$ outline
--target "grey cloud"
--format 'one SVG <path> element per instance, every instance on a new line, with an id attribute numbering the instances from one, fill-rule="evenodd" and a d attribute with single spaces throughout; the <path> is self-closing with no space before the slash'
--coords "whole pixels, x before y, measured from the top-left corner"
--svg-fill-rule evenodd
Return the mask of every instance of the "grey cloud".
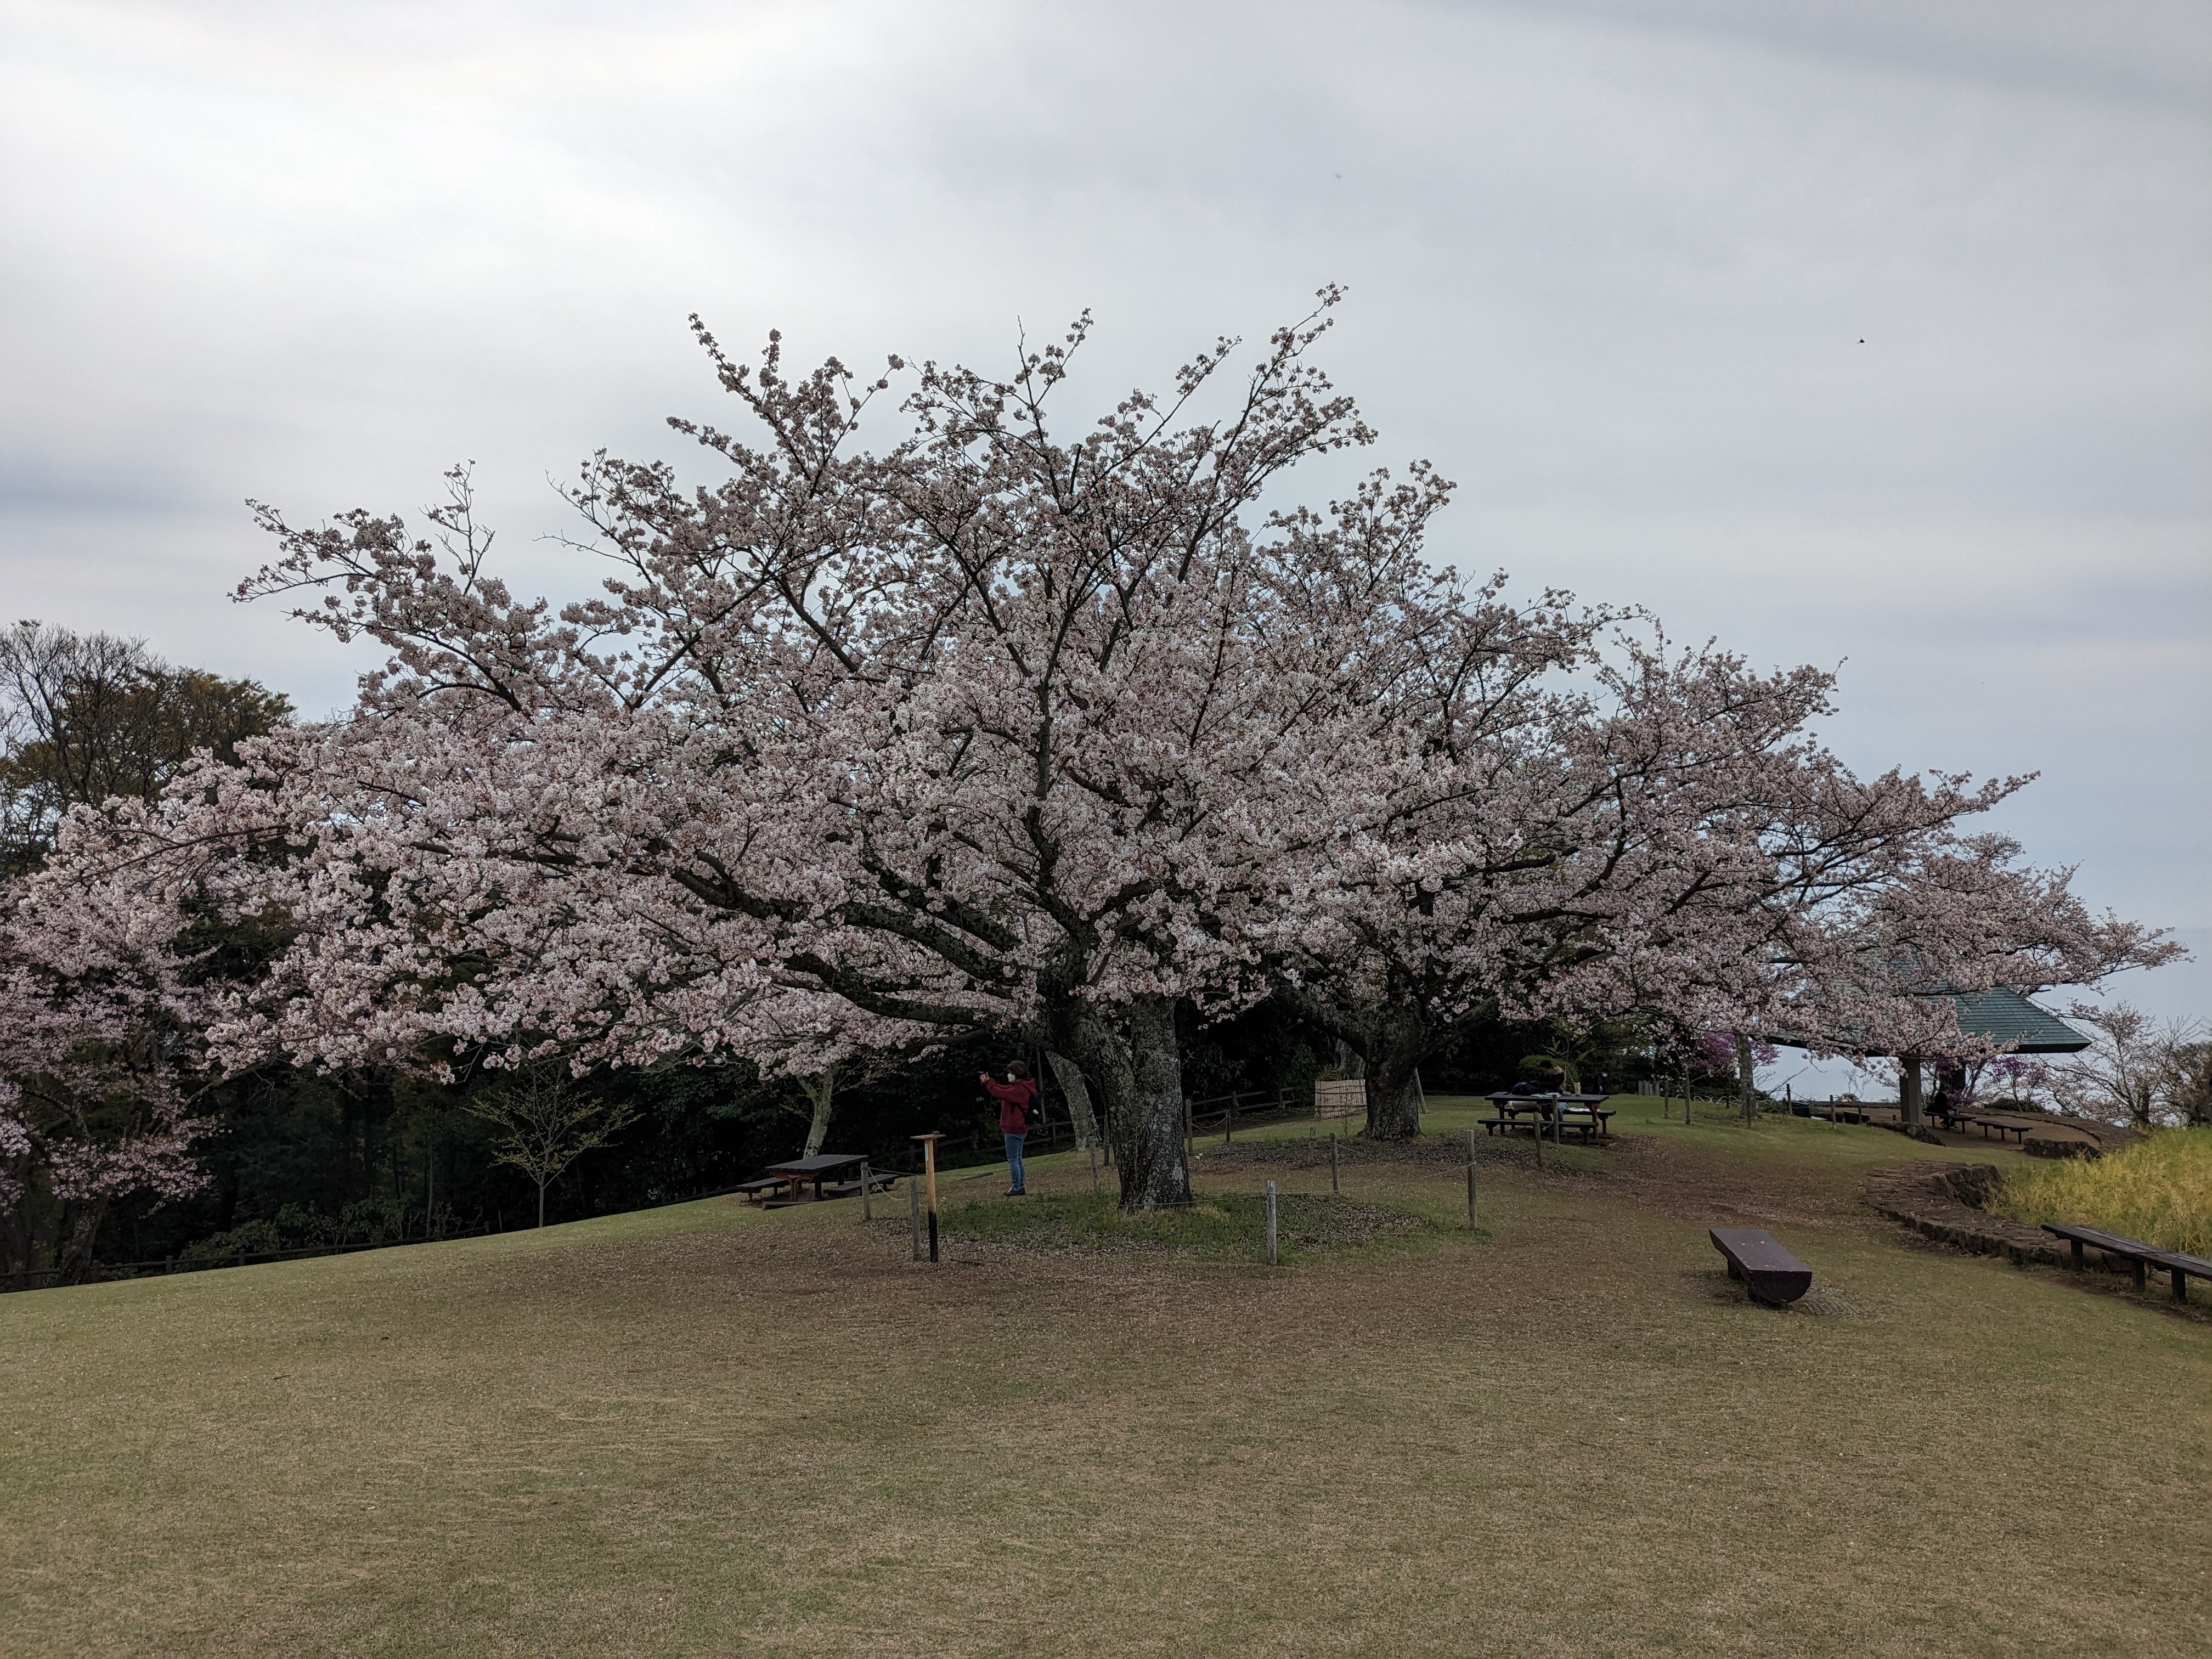
<path id="1" fill-rule="evenodd" d="M 317 708 L 339 702 L 356 666 L 226 593 L 263 556 L 237 502 L 254 494 L 307 518 L 355 505 L 412 509 L 466 456 L 521 579 L 572 593 L 593 580 L 592 561 L 541 538 L 572 528 L 546 483 L 592 448 L 672 453 L 662 416 L 721 412 L 683 321 L 696 308 L 739 351 L 779 325 L 797 355 L 991 356 L 1092 305 L 1101 319 L 1083 389 L 1101 398 L 1160 374 L 1223 328 L 1259 333 L 1334 278 L 1354 290 L 1328 360 L 1386 434 L 1355 466 L 1425 454 L 1463 483 L 1439 553 L 1659 609 L 1685 636 L 1718 632 L 1762 660 L 1850 659 L 1836 739 L 1862 763 L 2045 769 L 2029 819 L 2040 857 L 2082 861 L 2087 890 L 2160 921 L 2212 919 L 2202 842 L 2212 684 L 2212 216 L 2203 6 L 1586 0 L 1573 5 L 293 6 L 17 4 L 0 25 L 0 131 L 9 236 L 0 248 L 2 611 L 148 633 L 167 655 L 265 676 Z"/>

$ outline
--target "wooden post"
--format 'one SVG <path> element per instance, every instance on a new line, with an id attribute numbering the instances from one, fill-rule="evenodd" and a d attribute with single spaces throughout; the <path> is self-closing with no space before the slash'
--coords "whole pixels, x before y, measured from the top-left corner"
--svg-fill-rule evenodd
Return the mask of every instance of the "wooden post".
<path id="1" fill-rule="evenodd" d="M 936 1181 L 935 1152 L 936 1143 L 944 1137 L 936 1131 L 909 1138 L 922 1142 L 924 1157 L 929 1259 L 933 1263 L 939 1261 L 939 1208 Z"/>
<path id="2" fill-rule="evenodd" d="M 872 1220 L 871 1182 L 871 1171 L 868 1163 L 864 1159 L 860 1166 L 860 1176 L 864 1223 Z"/>
<path id="3" fill-rule="evenodd" d="M 1271 1267 L 1278 1264 L 1277 1188 L 1275 1182 L 1270 1179 L 1266 1184 L 1266 1248 L 1267 1262 Z"/>
<path id="4" fill-rule="evenodd" d="M 1477 1226 L 1477 1181 L 1475 1164 L 1475 1132 L 1472 1128 L 1467 1132 L 1467 1191 L 1468 1224 L 1471 1230 Z"/>
<path id="5" fill-rule="evenodd" d="M 1194 1163 L 1194 1134 L 1192 1113 L 1192 1103 L 1186 1096 L 1183 1099 L 1183 1114 L 1185 1120 L 1186 1158 L 1187 1173 Z"/>
<path id="6" fill-rule="evenodd" d="M 1329 1140 L 1332 1190 L 1333 1194 L 1340 1193 L 1338 1138 L 1336 1132 L 1332 1132 Z"/>
<path id="7" fill-rule="evenodd" d="M 921 1207 L 921 1186 L 918 1181 L 909 1176 L 908 1182 L 909 1198 L 910 1227 L 913 1261 L 919 1261 L 923 1259 Z"/>
<path id="8" fill-rule="evenodd" d="M 1751 1040 L 1741 1031 L 1733 1034 L 1738 1074 L 1739 1105 L 1743 1121 L 1747 1124 L 1755 1124 L 1758 1115 L 1755 1085 L 1755 1072 Z"/>
<path id="9" fill-rule="evenodd" d="M 1236 1097 L 1233 1093 L 1229 1099 L 1224 1127 L 1224 1143 L 1225 1147 L 1233 1141 L 1233 1134 L 1236 1104 Z"/>

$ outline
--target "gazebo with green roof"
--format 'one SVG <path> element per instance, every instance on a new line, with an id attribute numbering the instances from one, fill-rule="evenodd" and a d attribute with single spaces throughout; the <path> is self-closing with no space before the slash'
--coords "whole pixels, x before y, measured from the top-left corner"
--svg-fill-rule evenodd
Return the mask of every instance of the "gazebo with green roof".
<path id="1" fill-rule="evenodd" d="M 2002 988 L 1982 993 L 1953 995 L 1960 1033 L 2005 1043 L 2012 1052 L 2026 1054 L 2077 1053 L 2087 1048 L 2090 1042 L 2069 1025 L 2018 993 Z"/>
<path id="2" fill-rule="evenodd" d="M 1954 1005 L 1960 1033 L 2002 1043 L 2015 1054 L 2077 1053 L 2089 1047 L 2088 1040 L 2023 995 L 2007 989 L 1996 988 L 1979 994 L 1945 994 Z M 1920 1055 L 1897 1055 L 1900 1061 L 1899 1112 L 1907 1127 L 1918 1128 L 1923 1119 Z"/>
<path id="3" fill-rule="evenodd" d="M 2087 1048 L 2090 1042 L 2065 1023 L 2017 992 L 1999 988 L 1972 994 L 1941 993 L 1923 994 L 1929 1001 L 1944 996 L 1955 1006 L 1958 1028 L 1962 1035 L 2002 1044 L 2010 1052 L 2023 1054 L 2076 1053 Z M 1923 1120 L 1920 1054 L 1890 1055 L 1900 1060 L 1899 1108 L 1906 1126 L 1917 1127 Z M 1786 1046 L 1803 1046 L 1776 1038 Z M 1869 1050 L 1869 1058 L 1881 1057 Z"/>

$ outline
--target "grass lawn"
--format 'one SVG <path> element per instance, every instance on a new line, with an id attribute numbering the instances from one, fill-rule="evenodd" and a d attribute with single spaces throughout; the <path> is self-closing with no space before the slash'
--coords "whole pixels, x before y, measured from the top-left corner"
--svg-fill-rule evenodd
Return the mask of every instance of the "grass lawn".
<path id="1" fill-rule="evenodd" d="M 1463 1176 L 1450 1162 L 1345 1161 L 1345 1207 L 1310 1202 L 1282 1267 L 1243 1257 L 1232 1226 L 1268 1177 L 1297 1195 L 1327 1194 L 1329 1171 L 1291 1144 L 1201 1158 L 1200 1188 L 1229 1197 L 1187 1248 L 1120 1237 L 1085 1249 L 1088 1176 L 1067 1157 L 1032 1161 L 1031 1190 L 1063 1197 L 1049 1225 L 969 1212 L 939 1268 L 908 1261 L 903 1217 L 864 1227 L 854 1203 L 764 1213 L 722 1200 L 490 1239 L 0 1297 L 0 1652 L 14 1655 L 1415 1654 L 2179 1655 L 2212 1651 L 2212 1318 L 2098 1280 L 1939 1251 L 1858 1206 L 1863 1171 L 1922 1156 L 2019 1157 L 1916 1147 L 1884 1131 L 1789 1121 L 1685 1127 L 1628 1102 L 1620 1145 L 1528 1169 L 1524 1148 L 1485 1146 L 1482 1231 L 1463 1227 Z M 1716 1222 L 1769 1226 L 1815 1268 L 1815 1292 L 1789 1313 L 1746 1303 L 1704 1236 Z M 948 1206 L 988 1199 L 1004 1176 L 948 1179 Z M 1470 1123 L 1471 1103 L 1436 1103 L 1435 1129 Z"/>

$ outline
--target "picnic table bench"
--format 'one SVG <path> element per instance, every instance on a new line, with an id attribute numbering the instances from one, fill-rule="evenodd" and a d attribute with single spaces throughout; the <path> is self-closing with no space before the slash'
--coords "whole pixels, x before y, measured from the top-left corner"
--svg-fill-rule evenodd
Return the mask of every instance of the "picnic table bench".
<path id="1" fill-rule="evenodd" d="M 1979 1126 L 1986 1139 L 1991 1128 L 1998 1131 L 2000 1140 L 2008 1133 L 2016 1134 L 2023 1144 L 2031 1128 L 2037 1126 L 2014 1122 L 2005 1119 L 1969 1115 L 1965 1115 L 1957 1120 Z"/>
<path id="2" fill-rule="evenodd" d="M 1534 1131 L 1540 1135 L 1547 1123 L 1553 1127 L 1555 1140 L 1560 1132 L 1571 1131 L 1579 1133 L 1587 1146 L 1595 1135 L 1610 1139 L 1609 1120 L 1615 1113 L 1602 1104 L 1610 1096 L 1516 1095 L 1503 1091 L 1487 1096 L 1497 1115 L 1477 1121 L 1489 1134 L 1516 1129 L 1523 1115 L 1534 1117 Z"/>
<path id="3" fill-rule="evenodd" d="M 793 1204 L 823 1200 L 825 1183 L 858 1170 L 866 1163 L 866 1155 L 823 1153 L 794 1159 L 769 1166 L 767 1177 L 789 1188 L 789 1196 L 780 1199 L 770 1197 L 765 1200 L 765 1207 L 781 1207 Z M 801 1189 L 811 1184 L 812 1190 L 811 1195 Z M 849 1191 L 858 1192 L 858 1185 L 852 1185 Z"/>
<path id="4" fill-rule="evenodd" d="M 1716 1228 L 1708 1231 L 1711 1240 L 1727 1261 L 1729 1278 L 1743 1282 L 1752 1298 L 1771 1307 L 1783 1307 L 1802 1297 L 1811 1285 L 1812 1270 L 1762 1229 Z"/>
<path id="5" fill-rule="evenodd" d="M 865 1187 L 870 1193 L 880 1193 L 887 1190 L 902 1178 L 898 1172 L 870 1169 L 866 1172 L 865 1183 L 861 1178 L 829 1184 L 823 1188 L 824 1197 L 836 1199 L 860 1195 Z"/>
<path id="6" fill-rule="evenodd" d="M 2136 1290 L 2147 1289 L 2147 1271 L 2154 1267 L 2168 1272 L 2173 1300 L 2186 1302 L 2186 1280 L 2191 1274 L 2212 1281 L 2212 1261 L 2082 1225 L 2045 1223 L 2043 1230 L 2070 1243 L 2075 1265 L 2086 1263 L 2085 1245 L 2130 1262 Z"/>

